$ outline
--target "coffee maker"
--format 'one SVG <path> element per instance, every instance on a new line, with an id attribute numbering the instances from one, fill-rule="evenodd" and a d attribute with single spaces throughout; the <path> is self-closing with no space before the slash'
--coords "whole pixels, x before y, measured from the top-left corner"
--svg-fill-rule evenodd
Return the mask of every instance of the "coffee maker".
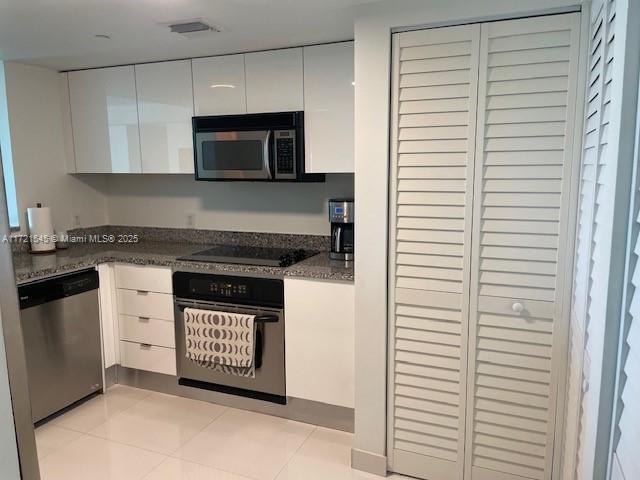
<path id="1" fill-rule="evenodd" d="M 354 203 L 353 199 L 331 199 L 329 202 L 329 218 L 331 225 L 331 245 L 330 258 L 334 260 L 353 261 L 354 257 Z"/>

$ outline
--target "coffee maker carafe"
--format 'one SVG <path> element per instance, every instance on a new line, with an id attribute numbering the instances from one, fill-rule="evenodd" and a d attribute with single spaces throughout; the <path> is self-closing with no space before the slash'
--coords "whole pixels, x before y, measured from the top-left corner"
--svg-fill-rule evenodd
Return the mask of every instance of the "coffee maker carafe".
<path id="1" fill-rule="evenodd" d="M 353 199 L 333 199 L 329 201 L 329 219 L 331 223 L 331 245 L 330 258 L 335 260 L 352 261 L 354 258 L 354 203 Z"/>

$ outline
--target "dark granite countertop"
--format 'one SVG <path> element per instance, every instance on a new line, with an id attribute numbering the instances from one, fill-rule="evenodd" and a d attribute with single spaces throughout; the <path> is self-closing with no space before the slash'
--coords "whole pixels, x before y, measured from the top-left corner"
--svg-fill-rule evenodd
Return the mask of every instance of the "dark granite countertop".
<path id="1" fill-rule="evenodd" d="M 169 267 L 174 270 L 216 273 L 226 273 L 274 277 L 297 277 L 301 278 L 346 281 L 352 282 L 354 278 L 353 263 L 330 261 L 328 252 L 322 252 L 290 267 L 277 267 L 185 261 L 176 258 L 204 249 L 208 246 L 196 243 L 145 241 L 134 244 L 97 244 L 75 245 L 67 249 L 48 254 L 32 254 L 24 252 L 14 253 L 14 267 L 17 284 L 21 284 L 68 272 L 84 269 L 102 263 L 112 262 L 132 264 Z"/>

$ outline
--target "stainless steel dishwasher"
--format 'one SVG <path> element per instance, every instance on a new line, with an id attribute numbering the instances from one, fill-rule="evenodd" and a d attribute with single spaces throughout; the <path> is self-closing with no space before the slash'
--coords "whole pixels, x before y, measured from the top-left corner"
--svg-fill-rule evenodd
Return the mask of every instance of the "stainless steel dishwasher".
<path id="1" fill-rule="evenodd" d="M 98 286 L 98 273 L 94 270 L 86 270 L 24 285 L 18 288 L 23 333 L 33 420 L 37 422 L 101 389 L 103 385 L 101 350 Z"/>

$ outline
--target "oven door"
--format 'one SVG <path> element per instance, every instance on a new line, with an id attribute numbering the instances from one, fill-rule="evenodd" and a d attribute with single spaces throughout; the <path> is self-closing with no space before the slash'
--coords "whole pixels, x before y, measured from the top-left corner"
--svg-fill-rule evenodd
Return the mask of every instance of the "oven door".
<path id="1" fill-rule="evenodd" d="M 222 179 L 242 179 L 267 180 L 272 179 L 270 153 L 271 130 L 253 130 L 247 131 L 196 132 L 194 149 L 196 157 L 196 180 Z"/>
<path id="2" fill-rule="evenodd" d="M 176 298 L 175 305 L 176 350 L 177 362 L 177 373 L 180 384 L 270 401 L 282 404 L 286 403 L 285 376 L 284 311 L 279 309 L 242 306 Z M 218 311 L 256 315 L 255 378 L 249 378 L 231 375 L 200 366 L 186 357 L 183 311 L 186 307 Z"/>

